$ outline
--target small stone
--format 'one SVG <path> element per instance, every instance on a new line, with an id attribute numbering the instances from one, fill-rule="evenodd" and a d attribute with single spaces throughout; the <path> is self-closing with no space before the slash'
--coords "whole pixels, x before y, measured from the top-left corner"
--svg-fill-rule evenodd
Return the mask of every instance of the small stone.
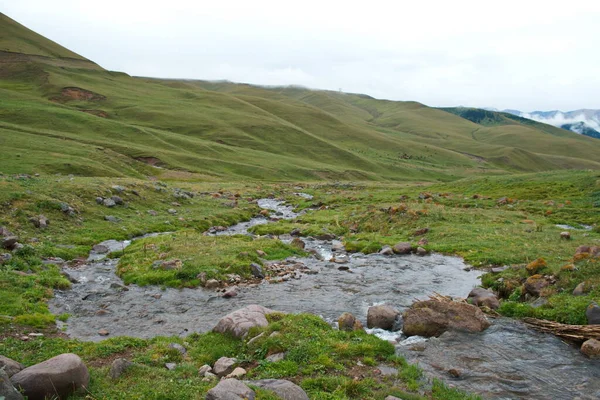
<path id="1" fill-rule="evenodd" d="M 462 374 L 460 370 L 453 368 L 448 370 L 449 375 L 450 375 L 455 378 L 459 378 Z"/>
<path id="2" fill-rule="evenodd" d="M 416 252 L 417 255 L 419 256 L 423 256 L 427 255 L 427 250 L 422 247 L 417 247 Z"/>
<path id="3" fill-rule="evenodd" d="M 175 363 L 166 363 L 165 366 L 166 369 L 170 370 L 174 370 L 177 366 L 177 364 Z"/>
<path id="4" fill-rule="evenodd" d="M 238 295 L 237 288 L 233 287 L 225 292 L 222 296 L 224 298 L 232 298 L 237 296 Z"/>
<path id="5" fill-rule="evenodd" d="M 220 357 L 215 363 L 213 367 L 213 371 L 217 376 L 222 377 L 232 372 L 237 364 L 238 362 L 236 358 Z"/>
<path id="6" fill-rule="evenodd" d="M 148 210 L 147 213 L 152 216 L 157 216 L 158 214 L 158 212 L 154 210 Z"/>
<path id="7" fill-rule="evenodd" d="M 247 371 L 244 369 L 240 367 L 236 367 L 231 373 L 226 376 L 226 378 L 240 378 L 246 375 Z"/>
<path id="8" fill-rule="evenodd" d="M 560 238 L 564 240 L 570 240 L 571 238 L 571 236 L 570 232 L 566 231 L 560 233 Z"/>
<path id="9" fill-rule="evenodd" d="M 342 331 L 347 331 L 362 330 L 364 329 L 361 322 L 352 314 L 345 311 L 337 320 L 338 324 L 338 329 Z"/>
<path id="10" fill-rule="evenodd" d="M 171 208 L 167 210 L 168 213 L 173 215 L 176 214 L 177 214 L 177 210 Z"/>
<path id="11" fill-rule="evenodd" d="M 411 253 L 412 249 L 412 247 L 411 243 L 407 242 L 400 242 L 393 246 L 393 252 L 396 254 L 407 254 Z"/>
<path id="12" fill-rule="evenodd" d="M 265 276 L 261 266 L 256 263 L 252 263 L 250 266 L 251 270 L 253 276 L 260 279 L 264 279 Z"/>
<path id="13" fill-rule="evenodd" d="M 101 197 L 96 197 L 95 200 L 97 204 L 103 204 L 104 199 Z"/>
<path id="14" fill-rule="evenodd" d="M 114 223 L 118 223 L 120 220 L 119 218 L 111 215 L 108 215 L 103 218 L 106 220 L 106 221 Z"/>
<path id="15" fill-rule="evenodd" d="M 586 292 L 586 287 L 585 282 L 580 282 L 573 291 L 573 296 L 580 296 L 585 294 Z"/>
<path id="16" fill-rule="evenodd" d="M 223 379 L 213 388 L 208 391 L 205 398 L 207 400 L 231 400 L 235 399 L 246 400 L 254 400 L 256 396 L 254 392 L 247 386 L 243 383 L 235 379 Z"/>
<path id="17" fill-rule="evenodd" d="M 124 204 L 124 200 L 121 197 L 117 196 L 112 196 L 111 199 L 116 205 L 122 205 Z"/>
<path id="18" fill-rule="evenodd" d="M 204 382 L 210 382 L 214 381 L 218 379 L 217 375 L 211 372 L 206 372 L 203 379 L 201 380 Z"/>
<path id="19" fill-rule="evenodd" d="M 108 198 L 107 199 L 103 199 L 103 205 L 107 207 L 111 208 L 116 206 L 116 202 L 112 199 Z"/>
<path id="20" fill-rule="evenodd" d="M 119 359 L 115 359 L 111 365 L 109 375 L 112 380 L 116 380 L 128 369 L 132 366 L 133 366 L 133 363 L 123 358 L 117 358 Z"/>
<path id="21" fill-rule="evenodd" d="M 187 352 L 186 348 L 180 344 L 176 343 L 170 343 L 169 346 L 169 348 L 176 349 L 181 355 L 185 355 Z"/>
<path id="22" fill-rule="evenodd" d="M 109 335 L 109 331 L 105 329 L 102 329 L 98 331 L 98 334 L 101 336 L 107 336 Z"/>
<path id="23" fill-rule="evenodd" d="M 413 231 L 413 236 L 421 236 L 429 232 L 429 228 L 425 227 L 427 228 L 423 228 L 417 229 L 414 233 Z"/>
<path id="24" fill-rule="evenodd" d="M 383 246 L 379 252 L 379 254 L 386 256 L 390 256 L 394 254 L 394 248 L 393 250 L 391 246 Z"/>
<path id="25" fill-rule="evenodd" d="M 219 287 L 220 285 L 219 281 L 215 279 L 210 279 L 208 280 L 207 280 L 204 287 L 208 289 L 214 289 Z"/>
<path id="26" fill-rule="evenodd" d="M 212 372 L 212 367 L 209 365 L 206 364 L 201 367 L 200 367 L 198 371 L 198 375 L 201 377 L 205 377 L 206 373 L 211 372 Z"/>
<path id="27" fill-rule="evenodd" d="M 276 353 L 266 357 L 266 360 L 270 362 L 275 362 L 282 361 L 285 357 L 285 353 L 281 352 L 280 353 Z"/>
<path id="28" fill-rule="evenodd" d="M 104 254 L 109 252 L 110 248 L 104 245 L 98 244 L 92 247 L 92 251 L 99 254 Z"/>
<path id="29" fill-rule="evenodd" d="M 304 241 L 297 237 L 295 237 L 290 244 L 290 245 L 299 249 L 304 249 L 306 245 Z"/>

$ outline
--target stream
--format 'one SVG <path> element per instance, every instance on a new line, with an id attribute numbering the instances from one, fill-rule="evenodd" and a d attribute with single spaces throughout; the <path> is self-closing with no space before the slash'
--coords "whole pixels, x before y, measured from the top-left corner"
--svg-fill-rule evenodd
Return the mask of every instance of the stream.
<path id="1" fill-rule="evenodd" d="M 65 329 L 69 337 L 94 341 L 103 340 L 98 331 L 106 329 L 112 337 L 122 335 L 146 338 L 157 336 L 184 335 L 211 330 L 225 314 L 254 303 L 285 312 L 306 312 L 316 314 L 333 323 L 344 312 L 351 312 L 365 323 L 368 306 L 385 303 L 401 310 L 410 306 L 415 299 L 425 299 L 434 292 L 451 296 L 465 297 L 473 287 L 478 285 L 480 272 L 470 270 L 461 258 L 434 254 L 425 256 L 346 253 L 340 242 L 303 237 L 307 251 L 312 251 L 318 256 L 289 258 L 283 262 L 290 264 L 301 263 L 308 268 L 294 274 L 285 282 L 238 285 L 238 296 L 224 299 L 222 293 L 202 288 L 182 289 L 131 285 L 125 286 L 115 272 L 118 259 L 106 259 L 104 254 L 91 252 L 87 263 L 78 268 L 64 268 L 75 281 L 70 290 L 55 291 L 55 296 L 48 304 L 54 314 L 70 313 Z M 397 351 L 411 361 L 416 362 L 431 376 L 439 377 L 455 386 L 495 399 L 600 399 L 600 362 L 587 359 L 575 348 L 550 335 L 535 332 L 514 321 L 498 319 L 482 334 L 447 333 L 438 338 L 420 341 L 412 338 L 405 342 L 400 333 L 373 331 L 380 337 L 397 342 Z M 260 199 L 257 204 L 277 218 L 292 219 L 299 215 L 292 207 L 274 199 Z M 257 217 L 214 234 L 219 235 L 248 234 L 249 227 L 270 222 L 266 217 Z M 112 251 L 126 248 L 132 241 L 109 241 L 101 243 Z M 286 243 L 292 240 L 291 235 L 282 235 L 278 238 Z M 447 372 L 452 369 L 460 372 L 457 378 Z M 337 262 L 329 261 L 334 256 Z"/>

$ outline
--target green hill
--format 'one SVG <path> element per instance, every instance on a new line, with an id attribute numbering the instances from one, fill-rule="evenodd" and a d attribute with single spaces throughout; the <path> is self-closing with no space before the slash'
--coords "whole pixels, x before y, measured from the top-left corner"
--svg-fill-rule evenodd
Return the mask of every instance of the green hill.
<path id="1" fill-rule="evenodd" d="M 600 169 L 600 141 L 548 126 L 503 116 L 496 122 L 489 120 L 473 122 L 454 114 L 417 103 L 379 100 L 364 95 L 312 90 L 296 87 L 267 88 L 235 83 L 138 78 L 106 70 L 2 15 L 0 19 L 0 98 L 3 104 L 0 113 L 0 171 L 4 173 L 67 173 L 96 176 L 135 176 L 160 175 L 176 169 L 211 179 L 312 180 L 452 180 L 481 172 L 495 174 L 563 169 Z"/>

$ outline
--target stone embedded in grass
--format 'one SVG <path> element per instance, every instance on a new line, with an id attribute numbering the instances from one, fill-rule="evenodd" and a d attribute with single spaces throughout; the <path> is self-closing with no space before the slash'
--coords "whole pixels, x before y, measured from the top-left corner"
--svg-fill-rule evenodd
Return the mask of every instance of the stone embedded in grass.
<path id="1" fill-rule="evenodd" d="M 116 205 L 122 205 L 124 204 L 124 200 L 119 196 L 112 196 L 111 199 Z"/>
<path id="2" fill-rule="evenodd" d="M 90 376 L 87 368 L 81 359 L 75 354 L 70 353 L 57 356 L 43 362 L 27 368 L 12 376 L 10 379 L 14 386 L 23 390 L 23 393 L 30 399 L 36 399 L 53 398 L 57 396 L 60 398 L 66 398 L 72 393 L 88 387 Z"/>
<path id="3" fill-rule="evenodd" d="M 198 376 L 203 377 L 209 372 L 212 372 L 212 367 L 209 365 L 206 364 L 199 368 L 198 372 Z"/>
<path id="4" fill-rule="evenodd" d="M 425 227 L 426 228 L 420 228 L 413 232 L 412 236 L 420 236 L 424 235 L 429 232 L 429 228 Z"/>
<path id="5" fill-rule="evenodd" d="M 168 213 L 172 215 L 177 214 L 177 210 L 171 208 L 167 210 Z"/>
<path id="6" fill-rule="evenodd" d="M 428 254 L 427 250 L 425 248 L 421 247 L 417 247 L 416 252 L 417 255 L 420 256 L 424 256 Z"/>
<path id="7" fill-rule="evenodd" d="M 216 374 L 217 376 L 222 377 L 232 372 L 238 363 L 237 358 L 221 357 L 214 364 L 212 372 Z"/>
<path id="8" fill-rule="evenodd" d="M 169 370 L 174 370 L 177 366 L 177 364 L 175 363 L 165 363 L 165 368 Z"/>
<path id="9" fill-rule="evenodd" d="M 239 367 L 236 367 L 232 372 L 228 374 L 225 378 L 236 378 L 234 379 L 240 378 L 246 375 L 247 371 L 243 368 Z"/>
<path id="10" fill-rule="evenodd" d="M 170 343 L 168 347 L 176 350 L 182 355 L 185 355 L 187 352 L 186 348 L 180 344 L 176 343 Z"/>
<path id="11" fill-rule="evenodd" d="M 41 229 L 45 229 L 50 223 L 50 222 L 46 216 L 42 215 L 38 215 L 40 216 L 30 218 L 29 220 L 36 228 Z"/>
<path id="12" fill-rule="evenodd" d="M 573 296 L 580 296 L 585 294 L 586 292 L 586 286 L 585 282 L 580 282 L 572 292 Z"/>
<path id="13" fill-rule="evenodd" d="M 537 274 L 542 270 L 548 266 L 546 262 L 543 258 L 539 258 L 527 264 L 526 269 L 529 274 L 529 275 L 533 275 Z"/>
<path id="14" fill-rule="evenodd" d="M 566 231 L 560 233 L 560 238 L 564 240 L 570 240 L 571 238 L 571 236 L 570 232 Z"/>
<path id="15" fill-rule="evenodd" d="M 105 200 L 104 198 L 102 204 L 107 207 L 111 208 L 116 206 L 116 202 L 112 199 L 110 198 L 106 198 Z"/>
<path id="16" fill-rule="evenodd" d="M 229 333 L 238 338 L 244 337 L 252 327 L 264 327 L 268 325 L 266 315 L 278 312 L 258 305 L 250 305 L 228 314 L 220 320 L 213 330 L 214 332 L 223 333 Z"/>
<path id="17" fill-rule="evenodd" d="M 287 400 L 309 400 L 308 396 L 304 390 L 292 382 L 287 380 L 277 379 L 262 379 L 264 380 L 250 381 L 246 383 L 274 393 L 275 393 L 277 397 Z"/>
<path id="18" fill-rule="evenodd" d="M 116 223 L 120 222 L 120 219 L 117 217 L 110 215 L 108 215 L 104 217 L 105 220 L 109 222 Z"/>
<path id="19" fill-rule="evenodd" d="M 213 388 L 208 391 L 206 395 L 206 400 L 231 400 L 235 399 L 246 400 L 254 400 L 256 396 L 254 392 L 247 386 L 243 383 L 235 379 L 223 379 Z"/>
<path id="20" fill-rule="evenodd" d="M 122 374 L 133 365 L 133 363 L 123 358 L 118 358 L 113 361 L 110 368 L 109 375 L 112 380 L 116 380 L 119 379 Z"/>
<path id="21" fill-rule="evenodd" d="M 529 277 L 525 282 L 524 286 L 525 292 L 535 297 L 539 297 L 543 289 L 551 285 L 551 281 L 547 277 L 539 274 L 536 274 Z"/>
<path id="22" fill-rule="evenodd" d="M 183 265 L 183 262 L 179 259 L 173 259 L 165 261 L 161 260 L 157 260 L 153 262 L 152 267 L 153 269 L 172 270 L 178 270 L 182 269 Z"/>
<path id="23" fill-rule="evenodd" d="M 16 236 L 7 236 L 2 239 L 2 247 L 7 250 L 14 250 L 18 242 L 19 238 Z"/>

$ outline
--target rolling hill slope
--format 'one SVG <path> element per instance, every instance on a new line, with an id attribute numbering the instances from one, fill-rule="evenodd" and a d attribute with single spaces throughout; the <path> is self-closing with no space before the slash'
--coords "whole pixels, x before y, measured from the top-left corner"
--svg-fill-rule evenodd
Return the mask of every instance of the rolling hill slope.
<path id="1" fill-rule="evenodd" d="M 0 173 L 48 172 L 98 176 L 136 176 L 157 175 L 164 171 L 157 167 L 191 172 L 204 179 L 309 180 L 333 179 L 350 180 L 452 180 L 477 173 L 503 174 L 508 172 L 562 169 L 600 169 L 600 142 L 541 124 L 526 123 L 515 118 L 496 125 L 482 125 L 453 114 L 417 103 L 379 100 L 363 95 L 311 90 L 295 87 L 266 88 L 234 83 L 141 78 L 104 70 L 95 64 L 1 15 L 0 24 Z"/>

